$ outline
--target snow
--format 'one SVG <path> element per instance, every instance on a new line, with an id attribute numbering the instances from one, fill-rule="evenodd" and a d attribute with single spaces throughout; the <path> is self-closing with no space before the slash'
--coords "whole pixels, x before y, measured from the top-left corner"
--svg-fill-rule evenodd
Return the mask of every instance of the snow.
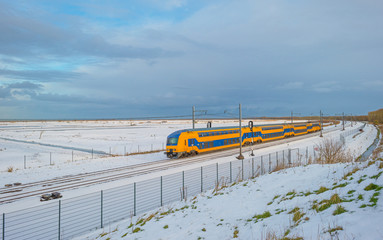
<path id="1" fill-rule="evenodd" d="M 383 229 L 379 226 L 383 219 L 383 203 L 380 197 L 381 189 L 369 190 L 365 188 L 371 184 L 383 187 L 382 161 L 368 162 L 325 165 L 316 164 L 286 169 L 269 174 L 216 191 L 209 191 L 185 202 L 179 202 L 149 212 L 141 216 L 116 223 L 96 232 L 77 238 L 81 239 L 198 239 L 232 239 L 237 231 L 238 239 L 264 239 L 268 236 L 274 235 L 280 238 L 286 236 L 292 238 L 300 237 L 307 239 L 383 239 Z M 319 206 L 321 201 L 330 199 L 334 194 L 338 194 L 342 202 L 333 204 L 328 208 L 322 211 L 315 210 L 315 203 Z M 294 208 L 298 208 L 303 215 L 299 220 L 294 221 Z M 363 138 L 368 141 L 375 131 L 365 131 Z M 347 211 L 336 216 L 334 213 L 339 205 Z M 263 219 L 259 216 L 268 211 L 272 216 Z M 329 189 L 323 192 L 317 192 L 322 187 Z M 376 206 L 372 198 L 374 193 L 377 199 Z M 144 221 L 153 214 L 151 221 Z"/>
<path id="2" fill-rule="evenodd" d="M 143 225 L 127 229 L 131 222 L 136 223 L 140 217 L 134 218 L 111 225 L 103 229 L 79 238 L 97 239 L 120 239 L 122 235 L 129 232 L 126 238 L 149 239 L 177 239 L 182 238 L 191 239 L 206 238 L 204 239 L 232 238 L 235 230 L 239 230 L 238 235 L 240 239 L 263 239 L 266 234 L 274 233 L 281 237 L 290 228 L 290 236 L 301 236 L 307 239 L 315 238 L 319 235 L 328 239 L 330 235 L 323 233 L 324 229 L 341 225 L 344 230 L 338 231 L 340 236 L 361 239 L 369 233 L 375 232 L 369 239 L 378 239 L 380 232 L 374 228 L 373 220 L 379 222 L 382 209 L 380 198 L 376 207 L 358 208 L 363 204 L 367 204 L 373 192 L 365 191 L 364 187 L 371 182 L 382 186 L 381 177 L 373 180 L 368 177 L 378 174 L 379 170 L 374 164 L 355 173 L 353 180 L 348 179 L 348 185 L 318 194 L 312 194 L 308 196 L 299 196 L 301 192 L 316 191 L 322 186 L 331 189 L 334 183 L 339 184 L 346 182 L 341 178 L 357 166 L 362 169 L 367 163 L 353 164 L 348 163 L 331 165 L 312 165 L 284 170 L 267 175 L 220 190 L 218 195 L 210 191 L 199 195 L 196 199 L 185 202 L 178 202 L 146 214 L 146 216 L 157 211 L 164 212 L 170 209 L 176 211 L 156 220 L 160 215 Z M 79 153 L 72 163 L 71 158 L 71 150 L 61 148 L 56 146 L 77 147 L 109 152 L 109 147 L 118 154 L 128 143 L 121 135 L 130 134 L 133 143 L 142 143 L 141 148 L 150 150 L 152 144 L 161 144 L 169 133 L 179 129 L 190 128 L 186 122 L 137 122 L 125 129 L 126 121 L 100 122 L 31 122 L 7 124 L 0 126 L 1 137 L 56 145 L 51 147 L 25 143 L 13 142 L 1 140 L 0 169 L 4 169 L 0 174 L 0 184 L 16 182 L 29 182 L 78 173 L 94 171 L 107 168 L 160 160 L 165 158 L 162 152 L 140 155 L 110 157 L 97 155 L 92 159 L 89 153 Z M 194 164 L 180 169 L 171 169 L 153 174 L 116 182 L 65 192 L 65 198 L 69 198 L 135 182 L 202 166 Z M 344 199 L 350 190 L 355 190 L 353 197 L 363 193 L 364 200 L 340 203 L 349 211 L 336 216 L 332 215 L 335 205 L 319 213 L 311 209 L 313 201 L 327 199 L 335 193 Z M 346 137 L 346 145 L 354 159 L 365 151 L 376 136 L 376 129 L 368 124 L 361 135 L 352 134 Z M 313 137 L 306 139 L 257 150 L 256 155 L 264 155 L 291 148 L 310 148 L 321 143 L 322 138 Z M 31 199 L 1 206 L 0 212 L 9 212 L 37 204 Z M 287 213 L 297 206 L 305 213 L 304 217 L 310 217 L 308 221 L 303 221 L 296 226 L 292 226 L 292 214 Z M 246 221 L 256 214 L 261 214 L 269 210 L 272 216 L 261 221 Z M 26 169 L 22 169 L 23 155 L 35 156 L 35 160 Z M 49 165 L 49 159 L 41 157 L 50 152 L 60 155 L 53 165 Z M 338 140 L 342 131 L 338 130 L 323 135 L 327 138 Z M 295 191 L 297 196 L 290 200 L 281 201 L 290 191 Z M 369 215 L 368 222 L 363 229 L 357 221 Z M 221 163 L 232 161 L 235 156 L 230 156 L 213 161 Z M 9 173 L 4 170 L 11 165 L 16 166 L 16 171 Z M 220 121 L 219 125 L 235 125 L 234 121 Z M 139 227 L 144 230 L 132 235 L 132 229 Z M 98 237 L 102 231 L 109 233 L 103 237 Z M 365 180 L 360 183 L 356 182 L 365 175 Z M 356 129 L 363 124 L 358 124 L 351 129 Z M 208 165 L 214 163 L 210 161 L 202 165 Z M 244 156 L 249 159 L 249 151 Z M 275 213 L 281 210 L 286 210 L 279 214 Z M 204 127 L 203 123 L 196 127 Z M 189 206 L 182 210 L 174 210 Z M 348 126 L 346 131 L 352 128 Z M 343 219 L 347 215 L 347 221 Z"/>
<path id="3" fill-rule="evenodd" d="M 190 128 L 190 121 L 171 121 L 82 121 L 16 122 L 0 122 L 0 185 L 16 182 L 23 183 L 42 180 L 68 175 L 142 163 L 167 159 L 163 152 L 140 155 L 123 156 L 125 152 L 134 153 L 138 151 L 146 151 L 163 149 L 168 135 L 176 130 Z M 71 148 L 80 148 L 109 153 L 109 148 L 114 156 L 94 154 L 93 159 L 91 152 L 73 151 L 73 162 Z M 239 124 L 234 120 L 214 120 L 212 125 L 223 126 L 231 126 Z M 257 121 L 256 124 L 277 123 L 282 121 Z M 1 138 L 27 141 L 29 143 L 8 141 Z M 52 144 L 57 147 L 51 147 L 38 145 L 34 143 Z M 200 121 L 195 127 L 206 127 L 205 122 Z M 11 173 L 7 172 L 8 167 L 13 167 L 14 171 Z M 26 159 L 26 169 L 24 169 L 24 155 Z M 69 149 L 59 148 L 64 147 Z"/>

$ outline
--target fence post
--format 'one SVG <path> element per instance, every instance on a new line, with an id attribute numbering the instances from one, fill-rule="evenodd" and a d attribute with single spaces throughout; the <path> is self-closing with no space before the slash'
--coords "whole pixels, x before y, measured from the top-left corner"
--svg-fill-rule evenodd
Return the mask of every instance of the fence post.
<path id="1" fill-rule="evenodd" d="M 298 147 L 298 160 L 300 160 L 300 149 Z"/>
<path id="2" fill-rule="evenodd" d="M 278 163 L 279 159 L 278 158 L 278 152 L 276 152 L 276 167 L 277 169 L 279 164 Z"/>
<path id="3" fill-rule="evenodd" d="M 244 159 L 240 160 L 242 161 L 242 182 L 244 179 Z"/>
<path id="4" fill-rule="evenodd" d="M 101 228 L 103 228 L 103 190 L 101 190 Z"/>
<path id="5" fill-rule="evenodd" d="M 269 174 L 271 171 L 271 153 L 269 153 Z"/>
<path id="6" fill-rule="evenodd" d="M 3 217 L 2 232 L 2 240 L 6 239 L 5 238 L 5 213 L 3 213 Z"/>
<path id="7" fill-rule="evenodd" d="M 263 154 L 261 157 L 261 166 L 260 175 L 264 174 L 263 173 Z"/>
<path id="8" fill-rule="evenodd" d="M 136 216 L 136 182 L 134 182 L 134 216 Z"/>
<path id="9" fill-rule="evenodd" d="M 252 158 L 252 178 L 254 178 L 254 158 Z"/>
<path id="10" fill-rule="evenodd" d="M 283 149 L 283 166 L 285 164 L 284 159 L 285 161 L 285 153 Z"/>
<path id="11" fill-rule="evenodd" d="M 216 183 L 217 187 L 219 183 L 218 168 L 218 163 L 216 163 Z"/>
<path id="12" fill-rule="evenodd" d="M 126 155 L 126 146 L 124 146 L 124 155 Z"/>
<path id="13" fill-rule="evenodd" d="M 230 183 L 232 183 L 232 163 L 230 160 Z"/>
<path id="14" fill-rule="evenodd" d="M 92 160 L 93 158 L 93 147 L 92 149 Z"/>
<path id="15" fill-rule="evenodd" d="M 201 194 L 203 191 L 203 166 L 201 166 Z"/>
<path id="16" fill-rule="evenodd" d="M 288 163 L 290 166 L 291 162 L 291 149 L 288 149 Z"/>
<path id="17" fill-rule="evenodd" d="M 26 155 L 24 155 L 24 169 L 26 169 Z"/>
<path id="18" fill-rule="evenodd" d="M 182 171 L 182 197 L 181 195 L 182 199 L 180 200 L 184 200 L 185 199 L 185 195 L 184 180 L 184 171 Z"/>
<path id="19" fill-rule="evenodd" d="M 160 198 L 161 208 L 163 205 L 163 178 L 161 175 L 160 180 L 160 195 L 161 193 Z"/>
<path id="20" fill-rule="evenodd" d="M 59 200 L 59 208 L 58 223 L 58 240 L 62 239 L 61 238 L 61 200 Z"/>

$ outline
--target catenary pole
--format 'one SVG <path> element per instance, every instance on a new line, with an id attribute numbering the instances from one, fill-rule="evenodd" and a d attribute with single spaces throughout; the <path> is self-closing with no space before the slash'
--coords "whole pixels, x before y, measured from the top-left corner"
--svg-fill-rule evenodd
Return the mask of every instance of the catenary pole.
<path id="1" fill-rule="evenodd" d="M 240 149 L 240 153 L 238 157 L 236 158 L 240 160 L 244 159 L 244 156 L 242 154 L 242 127 L 241 125 L 242 119 L 241 104 L 239 104 L 239 139 Z"/>
<path id="2" fill-rule="evenodd" d="M 193 106 L 192 109 L 192 126 L 194 130 L 195 128 L 195 106 Z"/>

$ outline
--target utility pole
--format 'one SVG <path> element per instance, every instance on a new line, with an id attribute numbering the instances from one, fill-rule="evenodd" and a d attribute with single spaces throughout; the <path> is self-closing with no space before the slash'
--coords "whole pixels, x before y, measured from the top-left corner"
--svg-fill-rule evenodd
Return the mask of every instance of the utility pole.
<path id="1" fill-rule="evenodd" d="M 192 126 L 194 130 L 195 128 L 195 112 L 199 112 L 204 113 L 205 115 L 207 114 L 207 110 L 197 110 L 197 111 L 195 110 L 195 106 L 193 106 L 192 109 Z"/>
<path id="2" fill-rule="evenodd" d="M 240 149 L 240 153 L 238 157 L 236 158 L 240 160 L 244 159 L 244 156 L 242 154 L 242 129 L 241 125 L 242 117 L 241 108 L 241 104 L 239 104 L 239 137 Z"/>
<path id="3" fill-rule="evenodd" d="M 322 115 L 322 111 L 320 109 L 320 129 L 321 133 L 320 131 L 320 137 L 323 137 L 322 131 L 323 127 Z"/>
<path id="4" fill-rule="evenodd" d="M 193 106 L 192 109 L 192 127 L 194 131 L 195 128 L 195 106 Z"/>
<path id="5" fill-rule="evenodd" d="M 293 123 L 293 111 L 291 111 L 291 123 Z"/>
<path id="6" fill-rule="evenodd" d="M 343 118 L 342 116 L 343 124 L 343 130 L 342 131 L 346 130 L 345 129 L 345 125 L 344 116 L 344 111 L 343 114 Z"/>
<path id="7" fill-rule="evenodd" d="M 253 127 L 253 123 L 251 120 L 249 123 L 250 130 L 251 128 L 251 134 L 252 132 L 251 136 L 252 142 L 251 150 L 251 154 L 249 155 L 254 156 L 255 156 L 254 153 L 254 144 L 253 140 L 254 136 Z"/>

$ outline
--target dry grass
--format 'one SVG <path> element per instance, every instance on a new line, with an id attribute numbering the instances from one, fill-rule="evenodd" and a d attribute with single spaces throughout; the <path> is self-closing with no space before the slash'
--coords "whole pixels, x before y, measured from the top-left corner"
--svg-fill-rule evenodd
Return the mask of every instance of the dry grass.
<path id="1" fill-rule="evenodd" d="M 379 123 L 383 123 L 383 109 L 379 109 L 379 110 L 371 112 L 368 113 L 368 117 L 370 122 L 373 122 L 377 124 Z"/>
<path id="2" fill-rule="evenodd" d="M 290 167 L 287 165 L 286 165 L 283 161 L 282 163 L 278 163 L 278 164 L 272 171 L 272 172 L 276 172 Z"/>
<path id="3" fill-rule="evenodd" d="M 373 159 L 378 159 L 380 155 L 383 151 L 383 140 L 381 140 L 378 147 L 373 151 L 372 156 Z M 376 125 L 377 129 L 378 127 L 380 131 L 378 134 L 382 134 L 383 132 L 383 124 L 379 124 L 381 125 Z"/>
<path id="4" fill-rule="evenodd" d="M 344 175 L 343 179 L 346 180 L 347 178 L 355 173 L 360 170 L 358 166 L 355 166 L 351 171 Z"/>
<path id="5" fill-rule="evenodd" d="M 7 172 L 13 172 L 14 171 L 14 167 L 13 166 L 9 166 L 7 169 Z"/>
<path id="6" fill-rule="evenodd" d="M 349 155 L 351 154 L 347 154 L 343 146 L 340 142 L 327 138 L 326 138 L 317 146 L 319 150 L 319 157 L 318 161 L 323 164 L 332 164 L 339 163 L 350 162 L 353 160 L 352 156 Z"/>

